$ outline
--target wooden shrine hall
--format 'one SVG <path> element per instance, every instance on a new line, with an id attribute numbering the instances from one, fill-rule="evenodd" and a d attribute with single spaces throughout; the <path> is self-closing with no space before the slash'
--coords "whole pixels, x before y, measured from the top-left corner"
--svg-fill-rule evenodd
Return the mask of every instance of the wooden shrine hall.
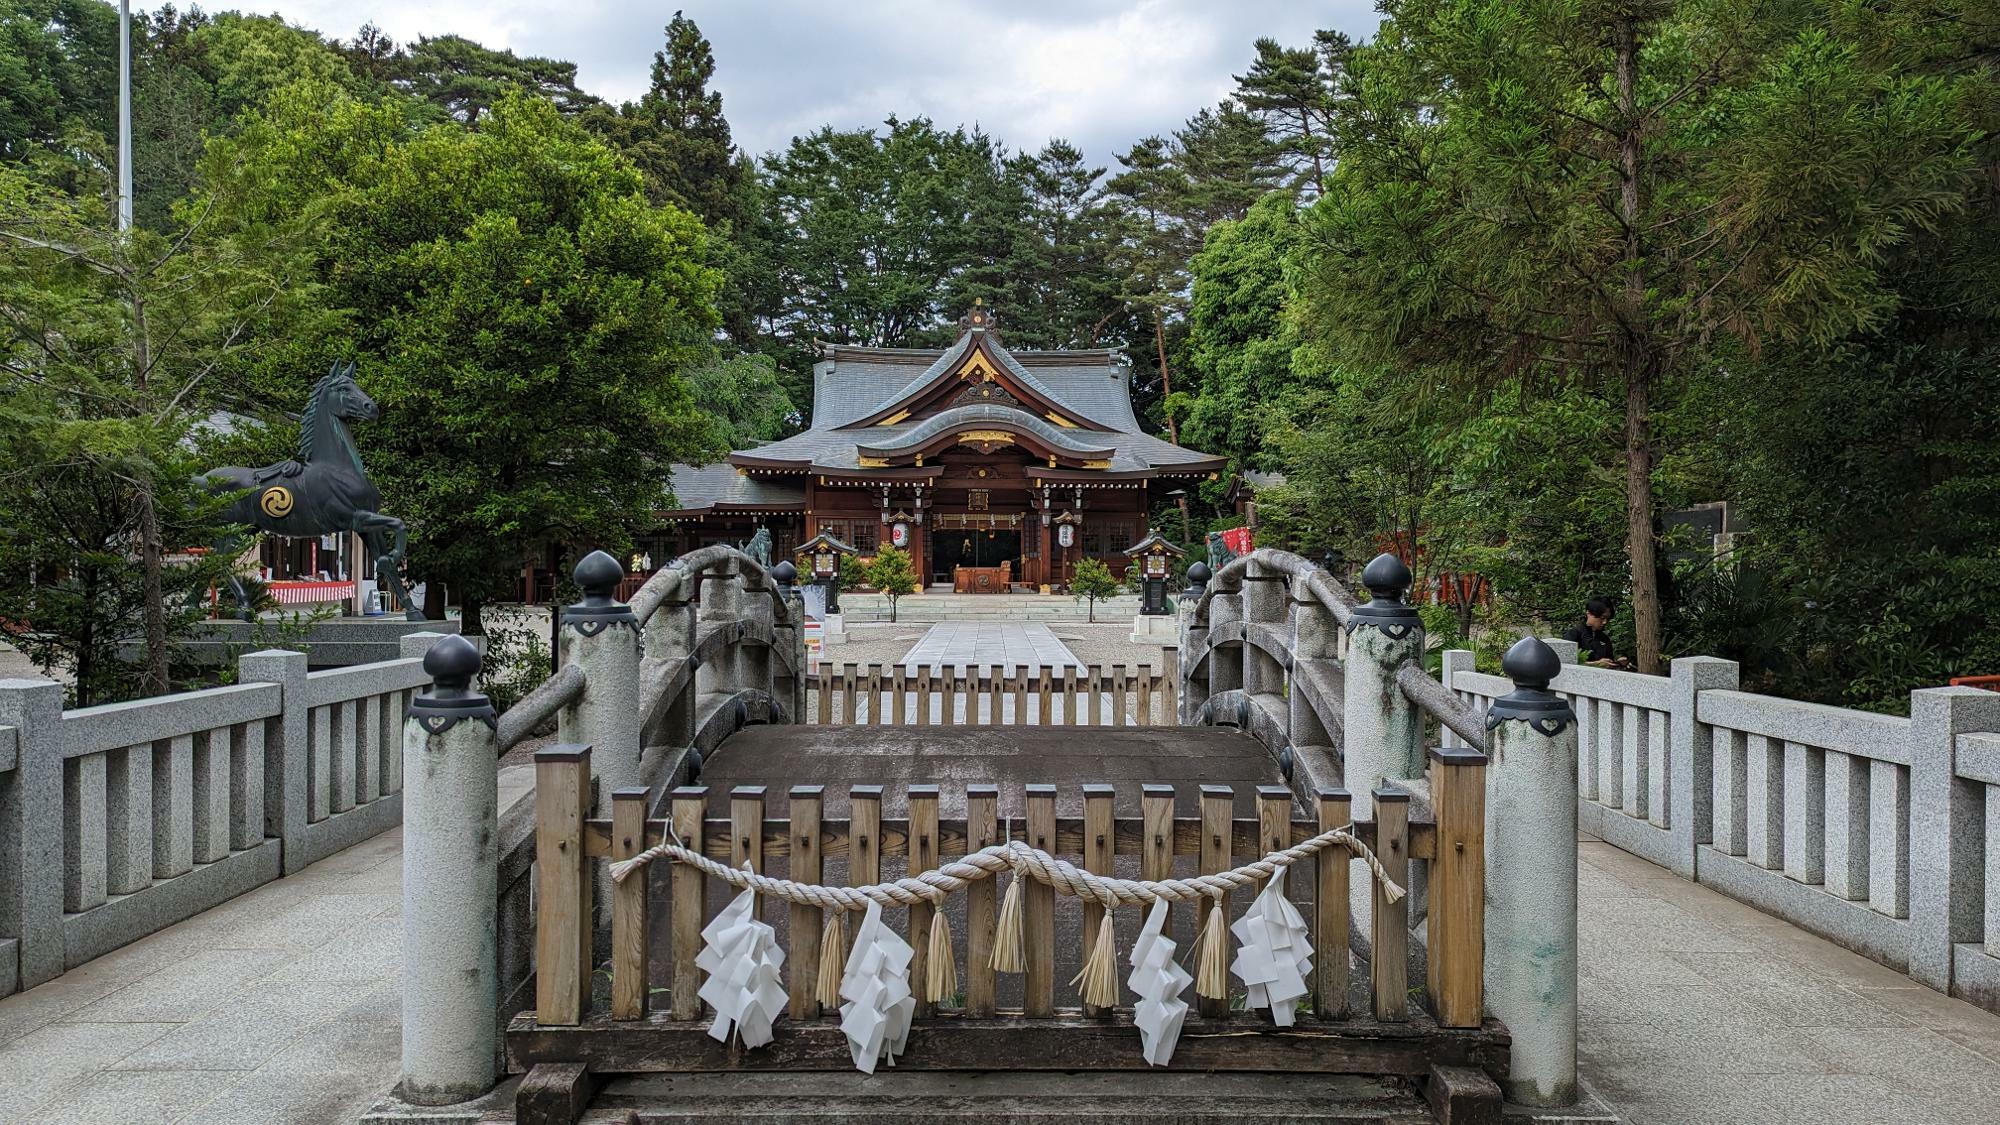
<path id="1" fill-rule="evenodd" d="M 1133 410 L 1129 363 L 1113 349 L 1015 352 L 1004 347 L 992 309 L 976 305 L 961 320 L 957 342 L 941 351 L 824 345 L 815 368 L 812 425 L 801 434 L 730 454 L 726 466 L 677 466 L 671 483 L 681 508 L 663 514 L 662 557 L 716 542 L 743 542 L 761 526 L 771 529 L 776 558 L 823 531 L 871 557 L 883 543 L 905 548 L 923 581 L 976 592 L 1064 585 L 1086 556 L 1123 573 L 1126 549 L 1148 533 L 1148 513 L 1170 493 L 1223 470 L 1227 459 L 1180 447 L 1145 433 Z"/>

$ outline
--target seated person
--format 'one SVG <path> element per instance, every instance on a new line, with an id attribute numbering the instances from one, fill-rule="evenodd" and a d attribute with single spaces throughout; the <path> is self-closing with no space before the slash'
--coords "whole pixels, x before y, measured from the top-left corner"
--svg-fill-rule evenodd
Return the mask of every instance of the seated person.
<path id="1" fill-rule="evenodd" d="M 1630 669 L 1630 661 L 1616 655 L 1612 642 L 1605 629 L 1613 613 L 1613 607 L 1607 599 L 1593 596 L 1587 601 L 1585 619 L 1566 632 L 1562 638 L 1578 645 L 1578 661 L 1595 667 Z"/>

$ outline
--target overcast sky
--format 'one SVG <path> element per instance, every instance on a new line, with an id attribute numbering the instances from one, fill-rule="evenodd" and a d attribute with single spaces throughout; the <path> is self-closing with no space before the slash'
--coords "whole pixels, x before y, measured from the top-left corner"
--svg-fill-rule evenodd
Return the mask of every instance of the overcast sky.
<path id="1" fill-rule="evenodd" d="M 603 0 L 243 0 L 243 10 L 276 12 L 329 36 L 345 38 L 371 20 L 401 43 L 426 34 L 458 33 L 492 46 L 576 61 L 584 89 L 615 100 L 633 99 L 645 89 L 652 54 L 675 7 L 684 8 L 714 45 L 719 89 L 738 144 L 756 154 L 783 147 L 792 136 L 827 123 L 849 128 L 879 123 L 886 115 L 927 115 L 940 124 L 977 123 L 1016 149 L 1035 149 L 1051 136 L 1068 137 L 1102 165 L 1145 134 L 1165 132 L 1230 91 L 1260 35 L 1302 47 L 1316 28 L 1332 26 L 1363 37 L 1378 23 L 1371 0 L 1289 3 L 1279 0 L 1014 0 L 907 2 L 884 0 L 667 0 L 657 4 Z"/>

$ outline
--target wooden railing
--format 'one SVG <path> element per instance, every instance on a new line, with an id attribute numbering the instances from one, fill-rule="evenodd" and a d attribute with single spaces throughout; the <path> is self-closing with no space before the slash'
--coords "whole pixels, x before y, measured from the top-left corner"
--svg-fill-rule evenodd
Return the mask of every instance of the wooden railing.
<path id="1" fill-rule="evenodd" d="M 741 1069 L 843 1069 L 850 1064 L 835 1011 L 816 1001 L 824 917 L 817 907 L 764 900 L 758 914 L 780 934 L 789 1007 L 770 1046 L 748 1051 L 713 1041 L 698 993 L 701 930 L 720 902 L 700 870 L 668 860 L 614 885 L 603 863 L 632 856 L 670 836 L 728 864 L 808 883 L 862 885 L 928 869 L 1001 841 L 1018 840 L 1098 873 L 1152 879 L 1221 872 L 1349 823 L 1380 859 L 1390 880 L 1409 887 L 1412 864 L 1427 866 L 1431 940 L 1427 974 L 1409 980 L 1404 940 L 1410 899 L 1390 904 L 1376 880 L 1369 914 L 1381 955 L 1350 981 L 1350 877 L 1372 878 L 1337 849 L 1293 864 L 1283 876 L 1315 943 L 1311 989 L 1297 1024 L 1269 1037 L 1270 1017 L 1202 996 L 1184 1031 L 1171 1065 L 1186 1070 L 1273 1070 L 1422 1075 L 1433 1065 L 1504 1066 L 1506 1031 L 1482 1016 L 1485 757 L 1468 751 L 1441 751 L 1431 765 L 1434 820 L 1412 822 L 1407 792 L 1381 789 L 1357 811 L 1345 790 L 1321 789 L 1304 817 L 1285 786 L 1258 787 L 1255 818 L 1239 819 L 1230 786 L 1200 786 L 1197 816 L 1177 816 L 1174 786 L 1144 785 L 1137 816 L 1117 816 L 1112 785 L 1081 786 L 1081 816 L 1058 816 L 1059 787 L 1028 784 L 1003 818 L 1000 789 L 975 783 L 949 795 L 934 785 L 909 785 L 902 795 L 907 816 L 885 818 L 883 786 L 853 785 L 844 818 L 827 816 L 823 786 L 795 786 L 774 818 L 761 785 L 729 792 L 724 816 L 712 816 L 710 790 L 695 785 L 671 791 L 667 819 L 647 819 L 645 789 L 616 791 L 610 819 L 590 817 L 590 749 L 565 745 L 537 753 L 537 987 L 535 1011 L 517 1016 L 509 1030 L 509 1054 L 518 1067 L 551 1069 L 523 1084 L 524 1098 L 570 1075 Z M 917 959 L 910 972 L 919 1018 L 898 1069 L 1145 1069 L 1125 999 L 1126 957 L 1146 907 L 1115 907 L 1121 1005 L 1114 1008 L 1058 1007 L 1058 984 L 1074 977 L 1105 916 L 1104 907 L 1063 897 L 1032 881 L 1022 899 L 1025 972 L 1015 981 L 991 968 L 1000 877 L 976 880 L 946 904 L 962 992 L 925 995 L 933 907 L 898 908 Z M 1175 937 L 1184 956 L 1213 904 L 1175 905 Z M 608 947 L 610 987 L 593 998 L 592 979 Z M 597 905 L 609 900 L 609 942 L 596 941 Z"/>
<path id="2" fill-rule="evenodd" d="M 1176 724 L 1177 695 L 1174 648 L 1167 648 L 1160 667 L 1092 664 L 1083 669 L 931 666 L 911 670 L 900 665 L 823 663 L 809 682 L 813 696 L 807 711 L 819 725 L 978 725 L 1147 726 Z"/>

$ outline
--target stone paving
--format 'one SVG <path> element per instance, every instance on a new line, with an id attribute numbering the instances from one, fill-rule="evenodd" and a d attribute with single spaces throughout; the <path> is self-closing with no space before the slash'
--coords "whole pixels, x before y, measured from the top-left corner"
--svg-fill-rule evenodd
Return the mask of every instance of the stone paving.
<path id="1" fill-rule="evenodd" d="M 200 1125 L 329 1125 L 352 1122 L 395 1082 L 400 1049 L 401 838 L 393 830 L 85 965 L 28 992 L 0 1000 L 0 1122 L 21 1125 L 188 1122 Z"/>
<path id="2" fill-rule="evenodd" d="M 103 1122 L 188 1123 L 192 1125 L 334 1125 L 352 1121 L 395 1082 L 399 1053 L 400 835 L 393 831 L 72 971 L 45 986 L 0 1001 L 0 1122 L 22 1125 Z M 1985 1125 L 2000 1101 L 2000 1017 L 1915 985 L 1908 978 L 1598 841 L 1582 845 L 1582 1058 L 1584 1077 L 1634 1125 L 1830 1125 L 1889 1122 L 1899 1125 Z"/>
<path id="3" fill-rule="evenodd" d="M 1949 1125 L 1995 1122 L 2000 1113 L 2000 1017 L 1915 984 L 1910 978 L 1597 840 L 1581 845 L 1580 1056 L 1583 1075 L 1633 1125 L 1835 1125 L 1850 1122 Z"/>
<path id="4" fill-rule="evenodd" d="M 968 670 L 1003 668 L 1054 669 L 1073 668 L 1081 672 L 1084 665 L 1044 623 L 1036 622 L 943 622 L 932 625 L 920 641 L 902 658 L 902 666 L 912 672 L 924 667 Z"/>

